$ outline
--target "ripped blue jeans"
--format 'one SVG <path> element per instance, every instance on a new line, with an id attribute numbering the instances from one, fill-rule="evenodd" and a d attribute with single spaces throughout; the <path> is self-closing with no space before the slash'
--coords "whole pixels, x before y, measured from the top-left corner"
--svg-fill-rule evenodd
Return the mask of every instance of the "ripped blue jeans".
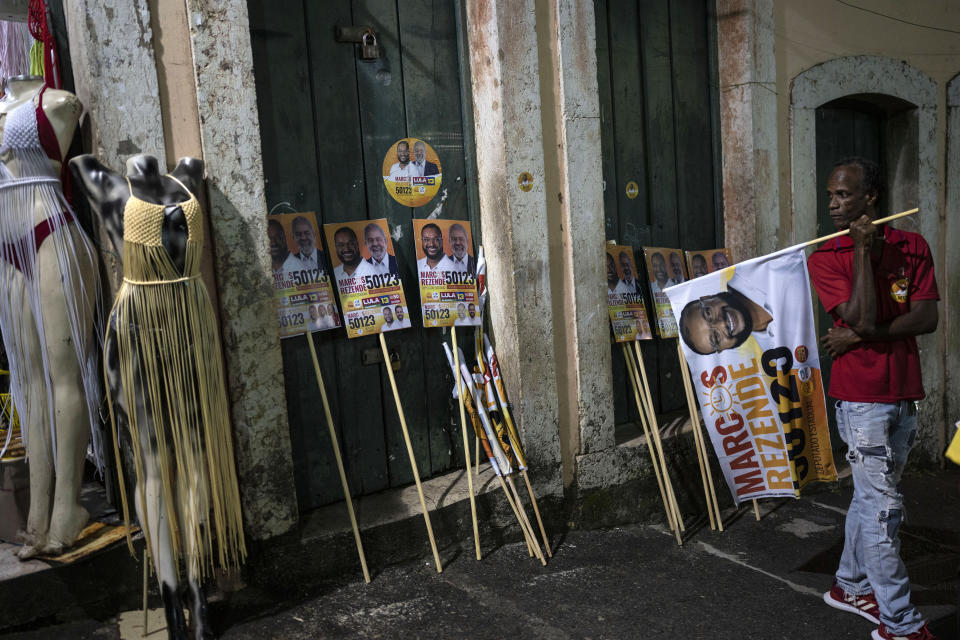
<path id="1" fill-rule="evenodd" d="M 909 453 L 915 442 L 917 430 L 917 410 L 913 400 L 894 403 L 870 403 L 838 401 L 836 413 L 839 434 L 848 447 L 847 459 L 851 465 L 854 484 L 854 493 L 846 518 L 844 547 L 836 577 L 838 584 L 848 593 L 863 595 L 873 591 L 878 602 L 881 620 L 893 635 L 906 635 L 920 628 L 925 620 L 911 603 L 909 579 L 900 555 L 899 527 L 904 517 L 903 497 L 899 488 L 900 479 Z"/>

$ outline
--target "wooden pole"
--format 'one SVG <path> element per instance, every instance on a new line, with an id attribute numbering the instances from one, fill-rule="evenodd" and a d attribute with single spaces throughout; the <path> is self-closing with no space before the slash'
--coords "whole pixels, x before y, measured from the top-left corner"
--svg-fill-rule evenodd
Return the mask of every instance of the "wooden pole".
<path id="1" fill-rule="evenodd" d="M 678 353 L 688 399 L 688 404 L 691 414 L 691 420 L 696 442 L 700 450 L 705 470 L 705 479 L 709 489 L 708 500 L 711 501 L 719 531 L 723 532 L 723 522 L 717 499 L 712 473 L 710 469 L 709 456 L 706 444 L 707 439 L 700 429 L 700 422 L 697 416 L 697 403 L 688 366 L 678 339 Z"/>
<path id="2" fill-rule="evenodd" d="M 642 355 L 638 341 L 633 341 L 636 358 L 636 365 L 641 377 L 641 392 L 644 400 L 653 441 L 657 450 L 663 474 L 666 491 L 676 518 L 676 523 L 680 532 L 684 532 L 685 528 L 667 467 L 659 432 L 659 427 L 653 407 L 653 403 Z"/>
<path id="3" fill-rule="evenodd" d="M 475 544 L 476 560 L 482 559 L 479 534 L 473 478 L 471 471 L 471 462 L 469 452 L 469 446 L 464 403 L 464 393 L 462 376 L 457 374 L 457 391 L 464 449 L 464 453 L 466 457 L 466 474 L 468 482 L 468 487 Z M 459 352 L 457 341 L 457 331 L 455 325 L 452 329 L 453 356 L 455 363 L 455 371 L 460 374 Z M 479 465 L 479 456 L 476 461 Z"/>
<path id="4" fill-rule="evenodd" d="M 681 369 L 680 373 L 682 378 L 687 403 L 690 422 L 695 442 L 707 510 L 709 522 L 712 530 L 716 528 L 716 521 L 715 517 L 707 478 L 708 472 L 707 462 L 703 459 L 705 452 L 701 445 L 699 434 L 699 422 L 694 404 L 695 398 L 692 394 L 692 390 L 688 375 L 688 366 L 678 340 L 677 345 L 678 357 Z"/>
<path id="5" fill-rule="evenodd" d="M 339 474 L 346 504 L 364 577 L 366 583 L 370 583 L 371 580 L 368 569 L 348 484 L 346 477 L 339 445 L 325 388 L 312 334 L 308 332 L 306 335 L 315 371 L 316 378 L 320 393 L 325 416 Z M 387 364 L 389 368 L 389 359 L 386 359 Z"/>
<path id="6" fill-rule="evenodd" d="M 671 530 L 679 533 L 671 503 L 666 494 L 654 443 L 647 424 L 646 411 L 640 397 L 638 375 L 629 350 L 625 343 L 621 343 L 626 364 L 628 375 L 631 381 L 635 399 L 637 406 L 652 465 L 665 510 L 668 524 Z"/>
<path id="7" fill-rule="evenodd" d="M 541 564 L 546 566 L 547 560 L 544 556 L 539 543 L 528 518 L 522 502 L 520 502 L 520 495 L 517 491 L 517 486 L 513 481 L 513 476 L 505 476 L 517 506 L 517 515 L 523 528 L 533 545 L 533 550 Z"/>
<path id="8" fill-rule="evenodd" d="M 438 573 L 442 572 L 442 567 L 420 480 L 415 457 L 396 383 L 384 334 L 380 332 L 379 336 L 384 362 L 388 375 L 395 401 L 408 454 L 412 472 L 415 481 L 429 539 Z"/>
<path id="9" fill-rule="evenodd" d="M 528 474 L 526 469 L 521 469 L 521 474 L 523 478 L 531 500 L 532 505 L 538 524 L 544 544 L 544 550 L 546 551 L 547 557 L 552 558 L 552 554 L 548 537 L 540 514 L 536 497 L 529 479 Z"/>
<path id="10" fill-rule="evenodd" d="M 537 499 L 534 492 L 526 469 L 522 468 L 520 470 L 525 482 L 543 541 L 544 547 L 547 557 L 552 558 L 552 554 L 549 541 L 538 506 Z M 501 410 L 508 429 L 508 434 L 513 447 L 518 451 L 522 451 L 517 434 L 516 428 L 509 410 L 509 407 L 504 400 L 501 404 Z M 518 464 L 520 457 L 517 456 Z"/>
<path id="11" fill-rule="evenodd" d="M 531 543 L 531 535 L 520 516 L 517 505 L 510 493 L 510 492 L 502 475 L 498 475 L 497 477 L 501 487 L 524 535 L 524 539 L 526 543 L 529 556 L 534 557 L 533 545 Z M 539 549 L 539 545 L 537 545 L 537 554 L 538 560 L 541 556 Z"/>
<path id="12" fill-rule="evenodd" d="M 475 470 L 476 480 L 479 481 L 480 452 L 480 441 L 479 437 L 475 437 Z M 468 472 L 470 468 L 470 465 L 467 466 Z M 459 358 L 456 359 L 459 360 Z"/>
<path id="13" fill-rule="evenodd" d="M 811 245 L 816 244 L 838 237 L 849 234 L 849 229 L 841 231 L 814 239 L 801 244 L 800 247 L 805 247 Z M 880 219 L 872 221 L 874 225 L 885 223 L 899 218 L 915 214 L 920 210 L 916 208 L 908 210 Z"/>
<path id="14" fill-rule="evenodd" d="M 148 635 L 147 626 L 148 628 L 148 592 L 147 588 L 148 584 L 148 555 L 146 547 L 143 553 L 143 591 L 142 595 L 143 613 L 143 631 L 142 636 L 145 637 Z M 149 547 L 149 538 L 146 542 Z"/>
<path id="15" fill-rule="evenodd" d="M 759 521 L 761 518 L 759 510 L 757 498 L 752 500 L 756 520 Z"/>

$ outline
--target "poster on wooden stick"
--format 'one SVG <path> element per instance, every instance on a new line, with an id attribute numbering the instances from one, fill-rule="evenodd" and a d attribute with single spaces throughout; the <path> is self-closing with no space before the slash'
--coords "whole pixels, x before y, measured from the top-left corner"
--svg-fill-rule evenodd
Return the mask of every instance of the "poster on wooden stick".
<path id="1" fill-rule="evenodd" d="M 615 342 L 653 339 L 643 299 L 642 289 L 643 285 L 637 279 L 637 272 L 632 247 L 607 243 L 606 248 L 606 258 L 608 311 Z"/>
<path id="2" fill-rule="evenodd" d="M 471 229 L 468 221 L 414 219 L 413 224 L 416 249 L 418 275 L 424 327 L 468 326 L 479 326 L 482 322 L 482 311 L 478 302 L 477 279 L 477 263 L 473 248 Z"/>
<path id="3" fill-rule="evenodd" d="M 325 224 L 324 229 L 328 244 L 334 251 L 332 257 L 333 275 L 336 282 L 348 337 L 353 338 L 406 328 L 410 325 L 399 269 L 386 219 Z"/>

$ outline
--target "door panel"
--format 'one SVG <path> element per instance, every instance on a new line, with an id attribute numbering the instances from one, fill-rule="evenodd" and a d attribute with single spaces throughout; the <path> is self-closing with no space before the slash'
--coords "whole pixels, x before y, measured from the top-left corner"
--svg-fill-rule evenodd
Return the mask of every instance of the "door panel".
<path id="1" fill-rule="evenodd" d="M 707 29 L 713 24 L 703 0 L 672 0 L 668 2 L 627 2 L 616 0 L 596 0 L 598 79 L 601 114 L 601 138 L 605 187 L 604 199 L 607 237 L 631 246 L 637 255 L 641 246 L 666 246 L 687 249 L 703 249 L 722 246 L 722 229 L 718 228 L 713 146 L 716 135 L 711 109 L 712 73 Z M 658 413 L 669 412 L 686 406 L 674 339 L 642 342 L 642 348 Z M 614 346 L 613 365 L 616 423 L 634 422 L 638 419 L 619 347 Z M 635 181 L 640 189 L 635 199 L 626 196 L 626 184 Z M 648 314 L 653 310 L 647 293 Z"/>
<path id="2" fill-rule="evenodd" d="M 383 186 L 382 165 L 386 150 L 399 138 L 413 136 L 426 140 L 440 155 L 447 198 L 441 217 L 474 220 L 476 183 L 466 178 L 474 160 L 463 144 L 471 107 L 462 105 L 461 62 L 459 3 L 424 0 L 342 0 L 320 3 L 305 0 L 250 0 L 249 5 L 268 207 L 285 202 L 295 210 L 316 211 L 318 224 L 385 217 L 390 225 L 414 327 L 387 336 L 389 349 L 399 357 L 398 385 L 420 475 L 425 478 L 464 465 L 457 411 L 440 339 L 450 339 L 438 329 L 423 330 L 420 319 L 411 217 L 424 217 L 439 203 L 440 195 L 419 210 L 405 207 L 393 200 Z M 352 492 L 367 494 L 413 481 L 391 389 L 383 365 L 362 365 L 363 352 L 380 353 L 376 336 L 348 340 L 342 330 L 314 334 Z M 299 336 L 282 341 L 285 380 L 298 495 L 302 510 L 342 499 L 306 339 Z M 374 62 L 359 61 L 357 44 L 335 42 L 334 27 L 366 24 L 375 30 L 382 57 Z M 479 243 L 479 225 L 473 224 L 475 242 Z"/>

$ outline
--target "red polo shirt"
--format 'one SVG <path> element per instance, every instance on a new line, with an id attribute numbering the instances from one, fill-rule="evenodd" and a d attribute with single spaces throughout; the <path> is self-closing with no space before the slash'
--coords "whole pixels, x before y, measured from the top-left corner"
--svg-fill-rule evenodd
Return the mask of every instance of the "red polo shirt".
<path id="1" fill-rule="evenodd" d="M 842 400 L 862 402 L 891 402 L 922 399 L 924 395 L 917 345 L 913 337 L 884 341 L 864 341 L 833 361 L 829 391 L 829 396 Z M 880 260 L 872 260 L 876 298 L 876 323 L 885 323 L 910 310 L 910 301 L 939 300 L 932 257 L 928 245 L 921 235 L 884 225 L 885 242 Z M 812 282 L 826 311 L 833 317 L 835 327 L 848 326 L 834 310 L 838 305 L 850 299 L 853 281 L 853 240 L 847 235 L 828 241 L 809 257 L 808 267 Z"/>

